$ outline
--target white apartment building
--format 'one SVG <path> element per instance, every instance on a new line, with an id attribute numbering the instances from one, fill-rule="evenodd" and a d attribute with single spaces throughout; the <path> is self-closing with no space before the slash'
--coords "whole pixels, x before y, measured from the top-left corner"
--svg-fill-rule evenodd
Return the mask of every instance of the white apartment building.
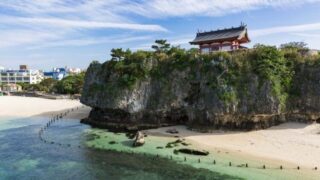
<path id="1" fill-rule="evenodd" d="M 35 84 L 39 83 L 44 79 L 42 71 L 36 70 L 22 69 L 24 70 L 2 70 L 0 73 L 0 84 L 11 84 L 22 83 Z"/>

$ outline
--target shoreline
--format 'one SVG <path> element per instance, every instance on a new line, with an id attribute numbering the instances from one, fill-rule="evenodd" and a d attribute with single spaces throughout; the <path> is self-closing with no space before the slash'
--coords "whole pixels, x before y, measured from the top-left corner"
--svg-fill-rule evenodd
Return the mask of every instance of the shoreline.
<path id="1" fill-rule="evenodd" d="M 166 156 L 170 154 L 174 157 L 173 149 L 168 149 L 164 148 L 163 151 L 155 148 L 157 143 L 164 145 L 169 142 L 179 138 L 184 138 L 192 144 L 191 148 L 198 148 L 210 151 L 211 156 L 206 159 L 210 162 L 212 157 L 219 158 L 227 163 L 229 159 L 237 164 L 249 163 L 250 166 L 260 167 L 264 164 L 277 170 L 281 164 L 286 169 L 289 174 L 294 175 L 298 173 L 306 175 L 313 175 L 318 172 L 311 169 L 317 165 L 318 169 L 320 164 L 312 162 L 320 162 L 320 142 L 318 139 L 320 136 L 320 124 L 285 123 L 281 125 L 264 130 L 245 132 L 224 131 L 218 130 L 211 133 L 201 133 L 189 130 L 184 126 L 175 126 L 144 130 L 148 134 L 148 138 L 152 141 L 145 142 L 148 145 L 133 149 L 127 145 L 128 141 L 124 134 L 120 144 L 111 146 L 109 144 L 110 139 L 104 139 L 102 135 L 100 139 L 88 143 L 98 148 L 117 150 L 126 148 L 130 151 L 136 151 L 139 153 L 150 153 L 154 155 L 161 153 Z M 7 98 L 0 97 L 0 106 L 4 111 L 0 111 L 0 117 L 4 116 L 39 117 L 50 117 L 54 114 L 58 114 L 68 109 L 83 106 L 79 101 L 73 100 L 51 100 L 38 98 L 14 97 L 5 97 Z M 75 119 L 81 119 L 87 117 L 91 108 L 86 107 L 78 111 L 74 111 L 64 118 Z M 175 128 L 180 132 L 177 134 L 168 134 L 165 130 Z M 109 133 L 105 130 L 92 128 L 93 131 L 104 133 Z M 196 163 L 198 156 L 187 156 L 193 158 Z M 180 163 L 181 161 L 184 155 L 178 155 Z M 298 161 L 294 157 L 295 154 L 302 161 Z M 297 166 L 301 167 L 301 171 L 296 171 Z M 154 146 L 150 150 L 149 143 Z M 245 174 L 246 170 L 238 170 Z M 259 168 L 256 173 L 261 173 Z M 205 161 L 205 157 L 201 157 Z"/>

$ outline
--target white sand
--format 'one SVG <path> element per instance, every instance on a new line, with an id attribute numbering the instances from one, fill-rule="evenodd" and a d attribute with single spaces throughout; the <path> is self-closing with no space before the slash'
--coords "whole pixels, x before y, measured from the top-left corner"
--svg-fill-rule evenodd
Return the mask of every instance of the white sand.
<path id="1" fill-rule="evenodd" d="M 6 117 L 11 116 L 17 117 L 40 116 L 50 116 L 54 112 L 59 112 L 68 109 L 83 106 L 78 100 L 54 100 L 39 98 L 26 97 L 8 96 L 0 96 L 0 116 Z M 83 108 L 80 112 L 74 113 L 72 118 L 82 118 L 88 115 L 90 108 Z"/>
<path id="2" fill-rule="evenodd" d="M 286 123 L 281 125 L 264 130 L 245 132 L 228 132 L 218 131 L 211 133 L 199 133 L 188 130 L 183 126 L 174 126 L 179 131 L 178 135 L 183 137 L 200 145 L 204 149 L 211 149 L 220 148 L 232 151 L 233 152 L 237 152 L 243 155 L 249 155 L 261 159 L 273 160 L 277 162 L 293 164 L 306 167 L 320 167 L 320 133 L 320 124 L 312 124 L 310 125 L 298 123 Z M 166 130 L 174 127 L 162 128 L 148 131 L 151 133 L 167 135 Z"/>

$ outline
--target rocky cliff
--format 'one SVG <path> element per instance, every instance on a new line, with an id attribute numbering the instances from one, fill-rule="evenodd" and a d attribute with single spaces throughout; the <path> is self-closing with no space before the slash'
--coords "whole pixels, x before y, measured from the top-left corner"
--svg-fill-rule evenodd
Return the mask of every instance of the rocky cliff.
<path id="1" fill-rule="evenodd" d="M 261 63 L 256 64 L 255 58 L 260 59 L 265 57 L 256 56 L 252 53 L 240 53 L 235 54 L 219 54 L 210 56 L 196 57 L 186 53 L 182 56 L 168 55 L 132 58 L 120 61 L 108 61 L 102 64 L 95 62 L 90 65 L 85 76 L 85 83 L 82 95 L 81 102 L 93 108 L 88 118 L 83 120 L 83 122 L 102 127 L 113 127 L 127 129 L 139 129 L 169 125 L 184 124 L 194 129 L 205 130 L 220 128 L 249 130 L 265 128 L 288 121 L 297 121 L 308 122 L 316 120 L 320 117 L 319 111 L 320 107 L 320 65 L 296 65 L 290 69 L 286 67 L 285 71 L 275 66 L 268 71 L 275 72 L 272 76 L 265 76 L 261 72 L 267 71 L 262 68 Z M 279 73 L 279 71 L 288 73 L 289 79 L 281 80 L 286 74 Z M 282 87 L 286 81 L 290 82 L 288 87 Z"/>

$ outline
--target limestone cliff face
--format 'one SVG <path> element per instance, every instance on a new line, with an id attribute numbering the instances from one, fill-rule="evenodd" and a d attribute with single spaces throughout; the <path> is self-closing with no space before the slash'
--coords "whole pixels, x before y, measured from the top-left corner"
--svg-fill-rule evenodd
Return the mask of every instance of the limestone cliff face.
<path id="1" fill-rule="evenodd" d="M 84 87 L 81 102 L 93 108 L 91 115 L 83 121 L 101 127 L 114 127 L 130 129 L 134 129 L 163 126 L 168 125 L 185 124 L 192 128 L 200 130 L 206 130 L 216 128 L 241 129 L 246 130 L 266 128 L 289 120 L 302 121 L 315 120 L 319 118 L 318 113 L 320 109 L 320 68 L 301 67 L 298 74 L 294 75 L 293 88 L 297 95 L 288 98 L 285 110 L 279 99 L 273 93 L 271 82 L 259 79 L 257 75 L 251 72 L 247 72 L 234 76 L 230 76 L 229 79 L 233 79 L 233 83 L 220 82 L 225 75 L 223 71 L 216 68 L 214 64 L 204 65 L 200 63 L 193 66 L 182 69 L 171 68 L 160 76 L 148 75 L 135 81 L 130 87 L 119 85 L 119 78 L 124 74 L 117 73 L 108 62 L 103 64 L 96 63 L 92 63 L 88 69 L 86 74 Z M 144 63 L 145 68 L 155 68 L 155 64 Z"/>
<path id="2" fill-rule="evenodd" d="M 287 113 L 286 111 L 287 120 L 291 121 L 295 121 L 306 122 L 316 121 L 320 124 L 320 65 L 302 65 L 297 68 L 296 73 L 293 80 L 293 86 L 291 90 L 291 96 L 287 104 Z"/>

